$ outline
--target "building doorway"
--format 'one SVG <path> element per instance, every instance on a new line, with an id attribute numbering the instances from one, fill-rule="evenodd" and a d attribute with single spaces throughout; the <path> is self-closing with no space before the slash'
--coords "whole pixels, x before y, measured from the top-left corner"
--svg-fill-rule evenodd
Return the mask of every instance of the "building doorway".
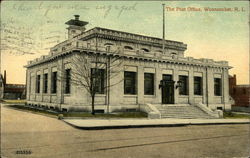
<path id="1" fill-rule="evenodd" d="M 163 74 L 163 76 L 160 84 L 162 93 L 162 104 L 174 104 L 174 83 L 175 83 L 172 79 L 172 75 L 169 75 Z"/>

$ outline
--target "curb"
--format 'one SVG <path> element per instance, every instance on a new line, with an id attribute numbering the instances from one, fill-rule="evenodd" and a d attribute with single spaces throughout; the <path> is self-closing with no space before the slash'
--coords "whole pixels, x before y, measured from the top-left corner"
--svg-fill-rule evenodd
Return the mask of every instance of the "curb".
<path id="1" fill-rule="evenodd" d="M 227 122 L 209 123 L 185 123 L 167 124 L 157 124 L 139 125 L 114 125 L 110 126 L 106 125 L 100 126 L 78 126 L 74 124 L 72 124 L 68 122 L 63 119 L 62 121 L 71 126 L 78 129 L 89 130 L 97 130 L 114 129 L 121 129 L 138 128 L 149 128 L 166 127 L 181 127 L 193 125 L 220 125 L 237 124 L 250 124 L 250 122 Z"/>
<path id="2" fill-rule="evenodd" d="M 25 110 L 17 108 L 5 106 L 7 108 L 14 110 L 16 110 L 29 113 L 36 114 L 49 117 L 52 118 L 58 118 L 58 116 L 52 115 L 41 113 L 31 111 L 27 110 Z"/>
<path id="3" fill-rule="evenodd" d="M 190 125 L 188 124 L 181 123 L 177 124 L 160 124 L 152 125 L 154 124 L 142 125 L 123 125 L 105 126 L 106 125 L 102 126 L 91 126 L 93 127 L 87 126 L 78 126 L 70 123 L 63 120 L 62 121 L 71 126 L 78 129 L 89 130 L 97 130 L 114 129 L 121 129 L 138 128 L 148 128 L 165 127 L 180 127 Z"/>

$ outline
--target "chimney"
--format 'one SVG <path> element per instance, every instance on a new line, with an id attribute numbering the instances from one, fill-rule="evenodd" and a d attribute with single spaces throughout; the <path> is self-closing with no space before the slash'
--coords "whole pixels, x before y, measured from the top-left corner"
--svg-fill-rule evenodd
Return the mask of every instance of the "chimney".
<path id="1" fill-rule="evenodd" d="M 73 15 L 75 16 L 75 20 L 77 20 L 78 21 L 80 16 L 78 15 Z"/>
<path id="2" fill-rule="evenodd" d="M 4 70 L 4 75 L 3 80 L 4 86 L 6 83 L 6 70 Z"/>
<path id="3" fill-rule="evenodd" d="M 234 77 L 234 84 L 236 87 L 237 83 L 236 74 L 235 73 L 233 79 Z"/>
<path id="4" fill-rule="evenodd" d="M 70 26 L 66 29 L 68 29 L 68 38 L 70 39 L 78 35 L 83 33 L 86 30 L 85 25 L 89 24 L 87 23 L 89 22 L 79 20 L 80 15 L 74 15 L 75 18 L 73 19 L 71 19 L 64 24 L 66 24 Z"/>

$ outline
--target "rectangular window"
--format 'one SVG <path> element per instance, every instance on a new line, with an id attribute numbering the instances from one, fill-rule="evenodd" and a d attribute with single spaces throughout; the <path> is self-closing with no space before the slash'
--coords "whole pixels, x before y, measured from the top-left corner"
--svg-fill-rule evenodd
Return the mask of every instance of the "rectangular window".
<path id="1" fill-rule="evenodd" d="M 180 75 L 179 77 L 179 81 L 181 81 L 181 86 L 179 88 L 179 94 L 182 95 L 188 95 L 188 76 L 184 76 Z"/>
<path id="2" fill-rule="evenodd" d="M 154 74 L 152 73 L 144 73 L 144 94 L 147 95 L 154 95 Z"/>
<path id="3" fill-rule="evenodd" d="M 219 78 L 214 78 L 214 95 L 217 96 L 221 96 L 221 79 Z"/>
<path id="4" fill-rule="evenodd" d="M 172 81 L 172 75 L 167 74 L 163 74 L 163 77 L 162 75 L 163 80 Z"/>
<path id="5" fill-rule="evenodd" d="M 104 73 L 105 73 L 104 69 L 100 69 L 92 68 L 91 71 L 92 84 L 94 87 L 95 93 L 100 94 L 104 94 Z"/>
<path id="6" fill-rule="evenodd" d="M 51 93 L 57 93 L 57 72 L 52 72 L 51 81 Z"/>
<path id="7" fill-rule="evenodd" d="M 70 93 L 70 89 L 71 85 L 70 86 L 71 82 L 70 84 L 71 76 L 71 69 L 66 69 L 65 72 L 65 94 L 69 94 Z"/>
<path id="8" fill-rule="evenodd" d="M 37 75 L 36 82 L 36 93 L 40 93 L 40 75 Z"/>
<path id="9" fill-rule="evenodd" d="M 43 85 L 43 93 L 47 93 L 48 89 L 48 74 L 47 73 L 43 75 L 43 80 L 44 78 L 43 82 L 44 80 Z"/>
<path id="10" fill-rule="evenodd" d="M 131 72 L 125 71 L 124 74 L 124 94 L 136 94 L 136 72 Z"/>
<path id="11" fill-rule="evenodd" d="M 202 95 L 202 77 L 194 77 L 194 95 Z"/>

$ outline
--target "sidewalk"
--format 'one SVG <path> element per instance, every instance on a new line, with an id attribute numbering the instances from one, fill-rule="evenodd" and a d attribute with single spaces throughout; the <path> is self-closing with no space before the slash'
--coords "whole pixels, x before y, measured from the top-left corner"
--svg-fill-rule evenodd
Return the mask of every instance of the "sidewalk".
<path id="1" fill-rule="evenodd" d="M 250 124 L 250 119 L 63 119 L 63 121 L 69 124 L 74 127 L 82 129 L 90 130 L 103 129 L 110 129 L 129 128 L 133 128 L 152 127 L 175 127 L 179 126 L 196 125 L 212 125 L 233 124 Z"/>

